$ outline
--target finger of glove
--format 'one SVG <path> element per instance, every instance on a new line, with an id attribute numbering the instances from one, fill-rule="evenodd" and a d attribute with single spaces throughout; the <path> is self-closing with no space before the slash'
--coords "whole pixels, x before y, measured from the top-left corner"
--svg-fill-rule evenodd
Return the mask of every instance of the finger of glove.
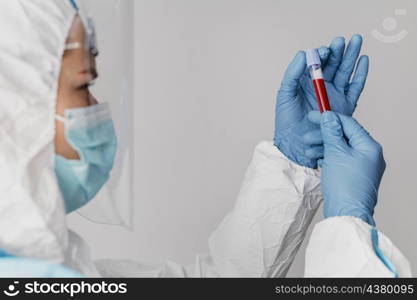
<path id="1" fill-rule="evenodd" d="M 285 93 L 289 97 L 295 97 L 297 93 L 297 89 L 299 81 L 304 72 L 306 68 L 306 57 L 304 51 L 299 51 L 293 60 L 288 67 L 285 73 L 284 78 L 281 84 L 280 93 Z"/>
<path id="2" fill-rule="evenodd" d="M 323 140 L 324 148 L 329 149 L 335 148 L 338 149 L 344 149 L 344 150 L 348 149 L 348 145 L 345 139 L 342 124 L 337 114 L 331 111 L 322 114 L 321 123 L 321 129 Z"/>
<path id="3" fill-rule="evenodd" d="M 332 41 L 329 47 L 330 51 L 329 57 L 325 66 L 323 69 L 324 80 L 328 81 L 333 81 L 333 79 L 335 75 L 338 68 L 342 61 L 345 48 L 345 41 L 344 37 L 337 37 L 332 40 Z"/>
<path id="4" fill-rule="evenodd" d="M 321 129 L 315 129 L 317 130 L 312 130 L 304 134 L 302 138 L 303 143 L 308 146 L 321 145 L 323 144 L 323 140 L 322 136 Z"/>
<path id="5" fill-rule="evenodd" d="M 325 46 L 321 46 L 318 50 L 319 55 L 320 57 L 322 68 L 324 68 L 325 67 L 327 63 L 331 52 L 329 48 L 330 47 Z"/>
<path id="6" fill-rule="evenodd" d="M 344 134 L 348 140 L 349 146 L 353 148 L 353 149 L 366 151 L 375 149 L 375 147 L 379 147 L 379 145 L 362 126 L 359 122 L 354 119 L 354 118 L 338 114 L 339 117 L 342 124 Z"/>
<path id="7" fill-rule="evenodd" d="M 307 117 L 309 121 L 315 124 L 320 125 L 321 123 L 322 114 L 317 110 L 313 110 L 308 113 Z"/>
<path id="8" fill-rule="evenodd" d="M 348 85 L 354 69 L 360 53 L 362 45 L 362 37 L 359 35 L 354 35 L 351 39 L 344 54 L 342 62 L 337 70 L 336 74 L 334 78 L 333 82 L 335 86 L 340 92 L 344 92 L 346 86 Z"/>
<path id="9" fill-rule="evenodd" d="M 307 157 L 314 160 L 323 158 L 324 154 L 324 147 L 322 146 L 314 146 L 316 147 L 309 148 L 304 151 L 304 152 L 306 156 Z"/>
<path id="10" fill-rule="evenodd" d="M 347 99 L 351 102 L 354 107 L 356 107 L 357 103 L 362 92 L 365 86 L 368 74 L 369 68 L 369 57 L 365 55 L 359 59 L 353 78 L 348 90 L 347 95 Z"/>

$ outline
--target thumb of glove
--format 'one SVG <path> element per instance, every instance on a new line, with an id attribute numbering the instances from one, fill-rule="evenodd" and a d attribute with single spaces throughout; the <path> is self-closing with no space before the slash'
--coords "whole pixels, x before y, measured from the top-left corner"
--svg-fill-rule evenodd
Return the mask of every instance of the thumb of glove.
<path id="1" fill-rule="evenodd" d="M 338 116 L 333 112 L 330 111 L 323 113 L 321 120 L 321 128 L 324 146 L 327 147 L 333 147 L 344 148 L 348 147 L 345 139 L 341 122 Z"/>

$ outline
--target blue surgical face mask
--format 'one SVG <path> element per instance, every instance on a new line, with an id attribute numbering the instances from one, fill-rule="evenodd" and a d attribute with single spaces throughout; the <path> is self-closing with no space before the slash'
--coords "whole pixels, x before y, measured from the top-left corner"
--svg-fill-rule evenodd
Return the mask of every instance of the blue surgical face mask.
<path id="1" fill-rule="evenodd" d="M 59 187 L 65 201 L 66 209 L 67 213 L 74 211 L 86 204 L 94 197 L 106 182 L 113 167 L 117 146 L 117 140 L 108 104 L 99 104 L 84 108 L 70 109 L 65 111 L 65 117 L 57 116 L 57 120 L 63 122 L 65 127 L 65 133 L 67 141 L 79 154 L 81 160 L 71 160 L 56 154 L 55 163 L 55 171 L 57 176 Z"/>

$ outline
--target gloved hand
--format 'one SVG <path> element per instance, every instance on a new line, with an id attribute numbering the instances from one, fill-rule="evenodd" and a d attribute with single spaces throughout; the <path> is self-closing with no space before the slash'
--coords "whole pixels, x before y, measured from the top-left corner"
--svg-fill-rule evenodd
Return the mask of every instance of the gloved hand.
<path id="1" fill-rule="evenodd" d="M 386 166 L 381 145 L 373 139 L 365 129 L 353 118 L 332 112 L 327 112 L 321 115 L 319 112 L 310 112 L 309 119 L 319 125 L 321 121 L 321 129 L 324 147 L 324 159 L 320 164 L 322 165 L 321 180 L 321 186 L 324 198 L 324 215 L 326 218 L 336 216 L 351 216 L 359 218 L 371 225 L 376 225 L 373 218 L 374 208 L 376 206 L 379 186 Z"/>
<path id="2" fill-rule="evenodd" d="M 317 168 L 317 160 L 323 156 L 323 150 L 322 145 L 317 144 L 317 140 L 322 140 L 319 126 L 310 122 L 307 117 L 308 112 L 319 109 L 310 75 L 307 69 L 305 53 L 300 50 L 287 69 L 277 97 L 275 130 L 274 144 L 291 160 L 300 165 L 312 168 Z M 354 35 L 351 39 L 345 53 L 345 40 L 341 37 L 335 38 L 329 47 L 320 47 L 319 52 L 322 62 L 323 73 L 331 107 L 333 111 L 352 116 L 360 95 L 365 85 L 368 72 L 369 61 L 367 56 L 363 56 L 358 60 L 362 44 L 362 39 L 360 35 Z M 357 66 L 354 75 L 350 80 L 357 62 Z M 307 136 L 303 141 L 303 135 Z"/>
<path id="3" fill-rule="evenodd" d="M 15 278 L 20 278 L 24 277 L 29 278 L 78 278 L 82 276 L 76 272 L 65 267 L 60 265 L 57 265 L 34 259 L 17 257 L 8 256 L 0 257 L 0 277 Z"/>

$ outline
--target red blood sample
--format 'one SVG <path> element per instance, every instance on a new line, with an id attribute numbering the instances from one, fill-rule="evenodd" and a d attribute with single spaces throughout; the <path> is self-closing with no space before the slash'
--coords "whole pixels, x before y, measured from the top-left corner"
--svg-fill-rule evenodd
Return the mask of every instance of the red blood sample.
<path id="1" fill-rule="evenodd" d="M 320 111 L 322 113 L 325 111 L 331 111 L 331 108 L 329 102 L 324 80 L 322 79 L 313 79 L 313 83 Z"/>

